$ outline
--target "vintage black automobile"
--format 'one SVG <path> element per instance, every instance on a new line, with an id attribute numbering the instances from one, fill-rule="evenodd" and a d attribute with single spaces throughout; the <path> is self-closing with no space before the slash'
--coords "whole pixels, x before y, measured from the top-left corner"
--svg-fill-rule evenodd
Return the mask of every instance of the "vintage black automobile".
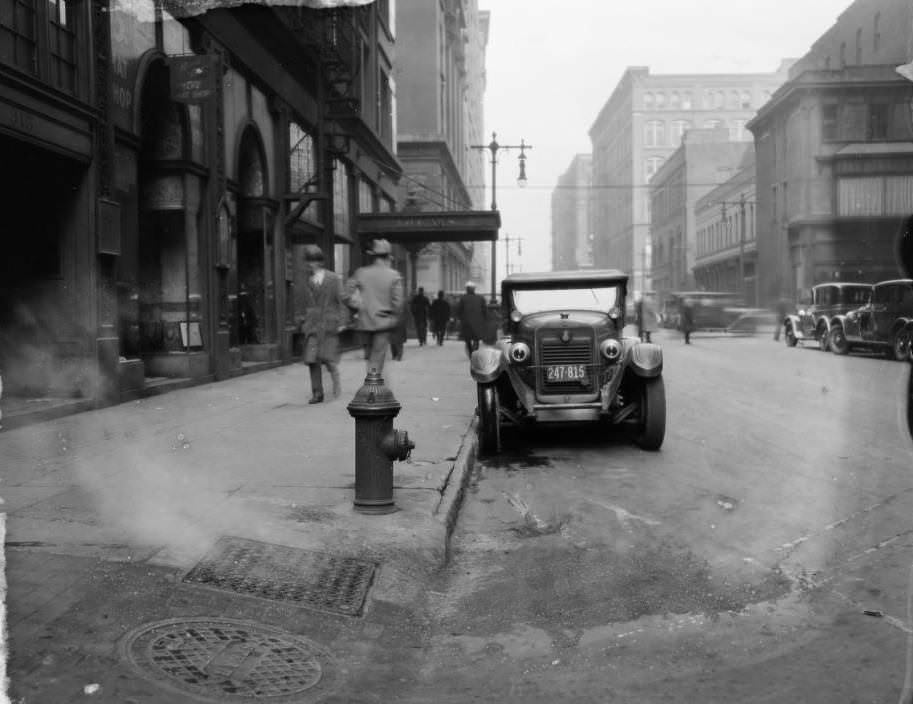
<path id="1" fill-rule="evenodd" d="M 882 351 L 887 357 L 902 361 L 909 359 L 911 343 L 913 336 L 913 279 L 898 279 L 879 282 L 873 286 L 870 300 L 864 305 L 845 314 L 834 316 L 831 321 L 830 345 L 833 352 L 842 355 L 854 348 Z"/>
<path id="2" fill-rule="evenodd" d="M 628 276 L 614 269 L 513 274 L 502 282 L 503 334 L 494 346 L 484 346 L 472 353 L 470 362 L 471 376 L 477 382 L 480 450 L 484 455 L 501 452 L 501 426 L 527 426 L 541 424 L 593 423 L 626 428 L 640 448 L 658 451 L 664 439 L 666 420 L 665 390 L 662 377 L 663 359 L 661 346 L 623 335 Z"/>
<path id="3" fill-rule="evenodd" d="M 794 314 L 788 314 L 781 323 L 784 327 L 786 346 L 795 347 L 799 341 L 814 341 L 822 351 L 826 351 L 829 346 L 830 322 L 835 316 L 844 314 L 867 303 L 872 291 L 872 284 L 848 282 L 829 282 L 816 285 L 810 290 L 804 292 L 799 301 L 798 312 Z"/>

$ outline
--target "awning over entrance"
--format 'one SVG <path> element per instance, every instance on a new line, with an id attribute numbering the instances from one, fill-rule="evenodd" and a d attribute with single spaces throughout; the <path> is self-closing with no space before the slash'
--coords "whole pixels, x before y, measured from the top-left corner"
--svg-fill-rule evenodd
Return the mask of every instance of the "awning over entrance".
<path id="1" fill-rule="evenodd" d="M 380 238 L 402 245 L 439 242 L 497 241 L 500 224 L 500 215 L 498 211 L 442 211 L 438 212 L 408 212 L 369 214 L 359 214 L 357 221 L 357 232 L 361 240 Z"/>

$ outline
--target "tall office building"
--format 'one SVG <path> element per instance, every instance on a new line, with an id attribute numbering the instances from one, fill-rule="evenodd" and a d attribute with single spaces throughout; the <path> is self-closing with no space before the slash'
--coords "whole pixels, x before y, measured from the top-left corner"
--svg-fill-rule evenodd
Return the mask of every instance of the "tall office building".
<path id="1" fill-rule="evenodd" d="M 482 208 L 483 154 L 468 147 L 482 139 L 485 49 L 487 42 L 488 12 L 479 12 L 477 0 L 448 0 L 430 3 L 425 0 L 398 0 L 396 7 L 397 156 L 404 169 L 405 211 L 464 211 Z M 424 287 L 426 291 L 458 291 L 473 273 L 473 243 L 437 242 L 412 247 L 409 277 L 410 287 Z"/>
<path id="2" fill-rule="evenodd" d="M 651 74 L 648 67 L 629 67 L 590 128 L 593 161 L 592 224 L 595 266 L 623 269 L 640 281 L 651 263 L 642 256 L 649 239 L 650 214 L 648 182 L 664 162 L 681 144 L 683 135 L 691 128 L 727 128 L 731 141 L 752 141 L 752 135 L 746 129 L 747 123 L 785 80 L 790 62 L 784 61 L 776 72 L 755 74 Z"/>
<path id="3" fill-rule="evenodd" d="M 591 154 L 576 154 L 565 173 L 559 178 L 551 200 L 552 269 L 557 270 L 577 269 L 591 267 L 593 263 L 592 250 L 592 242 L 590 236 L 589 209 L 591 173 Z"/>

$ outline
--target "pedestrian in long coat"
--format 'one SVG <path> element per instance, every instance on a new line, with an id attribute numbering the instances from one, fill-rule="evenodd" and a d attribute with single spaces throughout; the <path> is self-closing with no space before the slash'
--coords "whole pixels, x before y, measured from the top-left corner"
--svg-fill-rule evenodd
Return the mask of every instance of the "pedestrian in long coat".
<path id="1" fill-rule="evenodd" d="M 304 309 L 300 330 L 304 337 L 304 361 L 309 367 L 312 392 L 310 405 L 324 401 L 324 392 L 321 367 L 325 366 L 331 375 L 334 399 L 341 393 L 338 365 L 340 356 L 339 343 L 339 334 L 345 327 L 348 315 L 344 302 L 344 290 L 341 276 L 324 268 L 324 254 L 317 245 L 308 245 L 305 250 L 305 259 L 309 274 L 302 296 Z"/>
<path id="2" fill-rule="evenodd" d="M 367 350 L 366 364 L 368 372 L 375 370 L 382 373 L 387 349 L 390 345 L 391 334 L 400 322 L 404 305 L 404 293 L 402 275 L 392 266 L 392 247 L 386 239 L 374 240 L 371 248 L 367 253 L 371 259 L 371 263 L 356 270 L 347 283 L 345 297 L 347 305 L 358 313 L 356 329 L 364 333 Z"/>
<path id="3" fill-rule="evenodd" d="M 691 344 L 690 340 L 690 336 L 694 328 L 693 303 L 690 298 L 685 298 L 681 304 L 681 312 L 680 323 L 681 329 L 684 335 L 684 340 L 685 344 Z"/>
<path id="4" fill-rule="evenodd" d="M 439 290 L 436 298 L 431 305 L 430 312 L 431 317 L 433 334 L 439 346 L 442 346 L 446 335 L 447 325 L 450 319 L 451 313 L 451 308 L 445 297 L 444 290 Z"/>
<path id="5" fill-rule="evenodd" d="M 425 346 L 427 339 L 428 318 L 429 310 L 431 305 L 424 293 L 424 288 L 420 287 L 417 292 L 412 298 L 410 302 L 410 308 L 416 329 L 417 338 L 420 346 Z"/>
<path id="6" fill-rule="evenodd" d="M 644 294 L 641 300 L 641 332 L 643 341 L 650 342 L 652 333 L 657 331 L 658 327 L 658 316 L 653 304 L 652 295 Z"/>
<path id="7" fill-rule="evenodd" d="M 466 283 L 466 292 L 460 299 L 457 305 L 456 314 L 460 320 L 462 337 L 463 337 L 468 355 L 478 348 L 479 341 L 486 336 L 488 317 L 487 307 L 483 297 L 475 293 L 475 285 L 472 281 Z"/>

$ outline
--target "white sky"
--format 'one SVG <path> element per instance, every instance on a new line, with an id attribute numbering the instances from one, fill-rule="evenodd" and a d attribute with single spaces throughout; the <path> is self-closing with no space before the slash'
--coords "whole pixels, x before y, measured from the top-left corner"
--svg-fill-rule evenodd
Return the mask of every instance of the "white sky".
<path id="1" fill-rule="evenodd" d="M 497 202 L 502 218 L 501 236 L 523 237 L 520 263 L 524 272 L 550 268 L 550 199 L 552 190 L 576 153 L 590 151 L 589 128 L 628 65 L 649 66 L 652 73 L 774 72 L 782 58 L 802 56 L 819 36 L 829 28 L 852 0 L 611 0 L 480 0 L 480 9 L 491 11 L 485 104 L 486 144 L 495 130 L 500 144 L 519 144 L 521 138 L 534 146 L 527 159 L 528 188 L 517 188 L 517 151 L 499 152 L 497 172 Z M 499 278 L 504 274 L 505 244 L 498 243 Z M 516 243 L 511 244 L 511 263 L 517 264 Z M 490 180 L 490 163 L 486 152 L 486 186 Z M 490 191 L 486 187 L 484 207 L 490 207 Z"/>

